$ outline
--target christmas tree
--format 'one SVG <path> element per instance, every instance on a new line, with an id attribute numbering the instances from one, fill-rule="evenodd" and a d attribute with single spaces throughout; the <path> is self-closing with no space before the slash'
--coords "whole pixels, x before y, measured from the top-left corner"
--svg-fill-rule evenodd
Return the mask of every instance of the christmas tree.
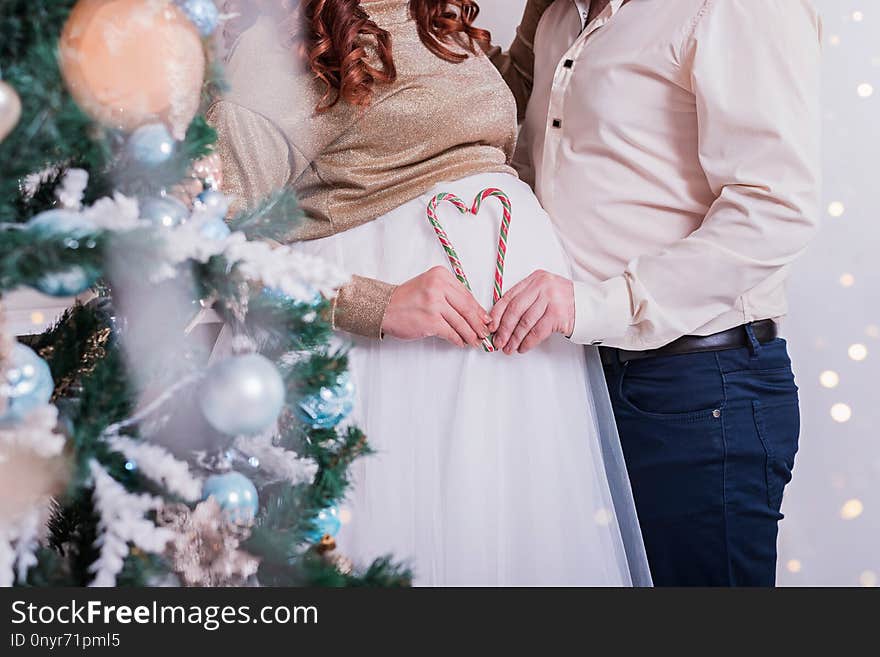
<path id="1" fill-rule="evenodd" d="M 227 217 L 230 200 L 218 190 L 222 172 L 212 151 L 215 135 L 202 113 L 223 87 L 212 37 L 223 18 L 210 0 L 4 0 L 0 5 L 0 296 L 25 286 L 55 297 L 81 298 L 46 333 L 17 338 L 0 329 L 0 585 L 407 586 L 411 576 L 385 556 L 360 569 L 334 550 L 351 464 L 370 452 L 365 435 L 347 420 L 354 402 L 345 346 L 336 343 L 327 320 L 328 300 L 346 279 L 339 271 L 288 246 L 269 246 L 298 216 L 296 201 L 285 189 L 237 216 Z"/>

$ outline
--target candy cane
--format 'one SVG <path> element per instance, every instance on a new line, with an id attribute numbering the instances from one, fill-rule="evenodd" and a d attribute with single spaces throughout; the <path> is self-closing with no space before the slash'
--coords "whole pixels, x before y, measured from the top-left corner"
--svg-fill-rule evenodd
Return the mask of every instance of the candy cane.
<path id="1" fill-rule="evenodd" d="M 437 216 L 437 207 L 441 201 L 447 201 L 457 208 L 461 214 L 478 214 L 484 200 L 493 197 L 498 198 L 502 205 L 502 220 L 500 230 L 494 282 L 493 305 L 499 301 L 503 294 L 503 277 L 511 217 L 511 203 L 509 198 L 502 190 L 495 188 L 488 188 L 477 195 L 470 210 L 459 197 L 449 193 L 440 193 L 433 197 L 427 206 L 427 216 L 432 225 L 456 277 L 468 290 L 472 290 L 457 252 Z M 493 341 L 494 335 L 491 335 L 482 341 L 484 350 L 491 353 L 496 351 Z"/>
<path id="2" fill-rule="evenodd" d="M 502 206 L 502 220 L 499 233 L 499 240 L 495 275 L 493 304 L 498 302 L 503 295 L 503 276 L 511 218 L 511 203 L 509 198 L 502 190 L 495 188 L 488 188 L 480 193 L 475 200 L 471 212 L 477 215 L 484 200 L 491 197 L 498 198 Z"/>

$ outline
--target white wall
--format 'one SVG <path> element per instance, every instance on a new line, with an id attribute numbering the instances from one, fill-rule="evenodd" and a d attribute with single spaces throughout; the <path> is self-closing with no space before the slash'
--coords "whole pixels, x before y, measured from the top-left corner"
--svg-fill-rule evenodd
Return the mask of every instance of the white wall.
<path id="1" fill-rule="evenodd" d="M 880 223 L 880 177 L 877 166 L 880 144 L 880 4 L 867 0 L 815 0 L 825 22 L 824 101 L 824 222 L 819 239 L 797 267 L 790 285 L 791 312 L 784 331 L 789 339 L 802 395 L 803 431 L 794 481 L 786 496 L 780 546 L 780 583 L 786 585 L 876 585 L 880 576 L 880 360 Z M 510 43 L 524 0 L 481 0 L 481 24 L 493 31 L 496 43 Z M 825 371 L 835 372 L 840 383 L 826 388 L 819 379 Z M 846 408 L 853 414 L 845 423 L 832 419 L 832 408 L 836 406 L 839 420 L 846 419 Z M 834 383 L 834 377 L 826 374 L 826 384 Z"/>

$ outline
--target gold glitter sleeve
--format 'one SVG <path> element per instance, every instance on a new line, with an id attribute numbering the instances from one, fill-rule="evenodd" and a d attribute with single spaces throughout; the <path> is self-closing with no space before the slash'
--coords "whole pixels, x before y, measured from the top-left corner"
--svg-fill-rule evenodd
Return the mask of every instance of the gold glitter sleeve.
<path id="1" fill-rule="evenodd" d="M 231 214 L 252 206 L 287 184 L 293 173 L 294 151 L 280 130 L 270 121 L 261 115 L 235 103 L 223 100 L 216 103 L 208 110 L 207 117 L 209 123 L 218 133 L 216 149 L 221 159 L 223 174 L 222 191 L 232 198 Z"/>
<path id="2" fill-rule="evenodd" d="M 510 88 L 516 100 L 519 121 L 524 120 L 526 108 L 533 88 L 534 54 L 534 40 L 541 17 L 554 0 L 529 0 L 526 5 L 520 25 L 517 29 L 515 38 L 508 51 L 504 52 L 498 46 L 487 49 L 487 54 Z"/>
<path id="3" fill-rule="evenodd" d="M 373 279 L 353 275 L 352 281 L 341 289 L 333 302 L 332 313 L 332 322 L 334 329 L 374 339 L 382 339 L 382 325 L 386 310 L 396 286 Z"/>

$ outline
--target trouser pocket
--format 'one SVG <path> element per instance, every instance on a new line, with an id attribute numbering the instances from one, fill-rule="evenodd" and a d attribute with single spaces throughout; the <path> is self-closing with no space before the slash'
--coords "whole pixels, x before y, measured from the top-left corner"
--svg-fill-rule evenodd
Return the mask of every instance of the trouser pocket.
<path id="1" fill-rule="evenodd" d="M 799 405 L 796 398 L 780 403 L 767 404 L 756 400 L 752 402 L 754 419 L 757 432 L 766 453 L 766 480 L 768 505 L 775 511 L 780 511 L 785 487 L 791 481 L 798 446 L 800 423 Z"/>

